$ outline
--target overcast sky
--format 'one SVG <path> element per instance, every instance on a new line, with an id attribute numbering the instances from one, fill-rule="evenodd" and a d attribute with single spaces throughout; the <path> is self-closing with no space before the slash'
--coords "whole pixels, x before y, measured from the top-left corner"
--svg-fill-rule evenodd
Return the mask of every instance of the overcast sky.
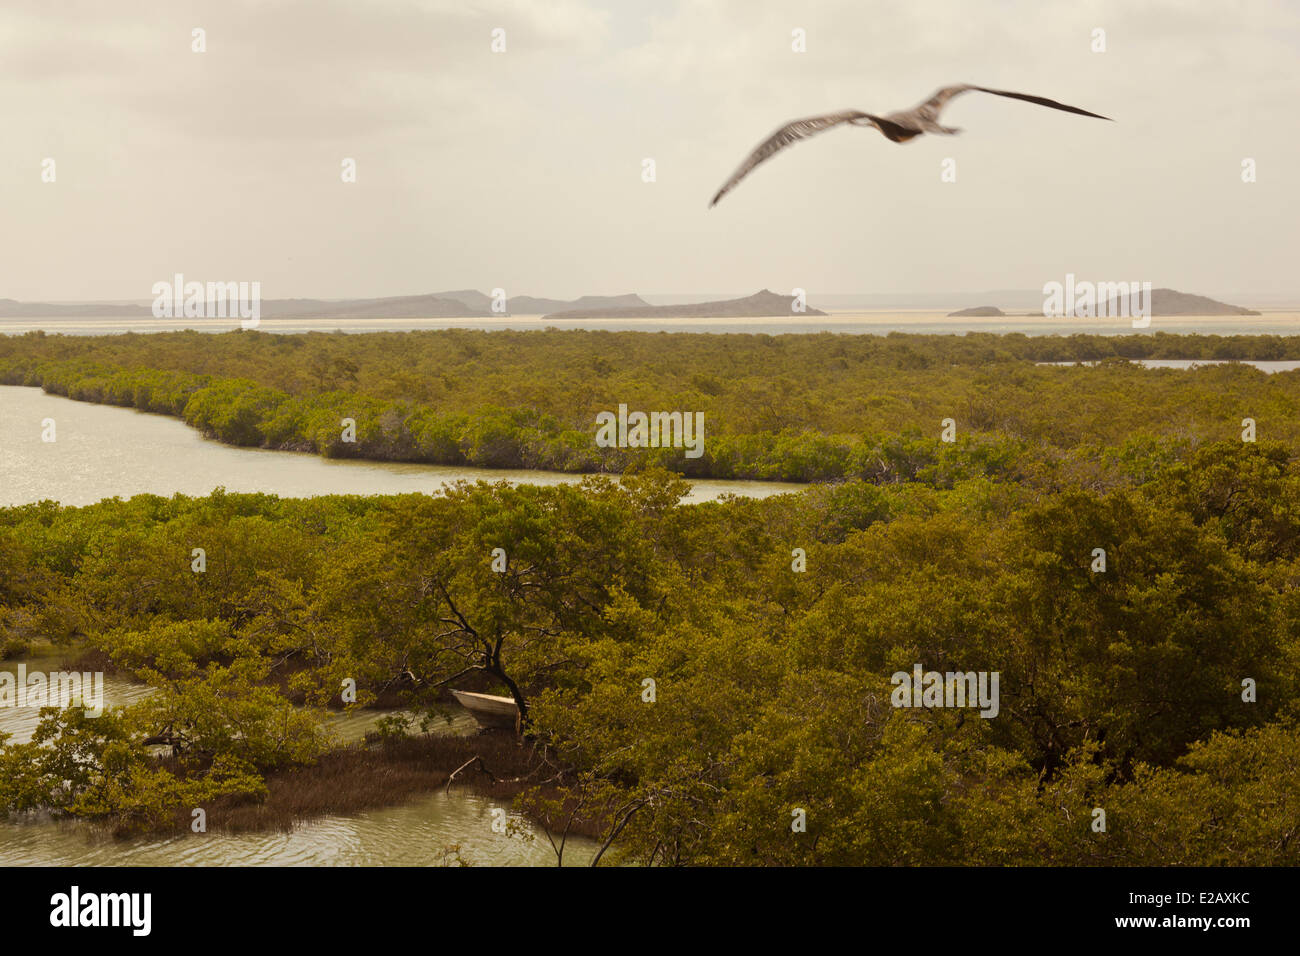
<path id="1" fill-rule="evenodd" d="M 1005 0 L 610 2 L 575 0 L 283 0 L 83 0 L 5 0 L 0 8 L 0 299 L 146 299 L 161 278 L 261 281 L 263 297 L 397 295 L 467 287 L 539 295 L 747 291 L 874 292 L 1037 288 L 1072 271 L 1082 280 L 1144 280 L 1196 293 L 1300 294 L 1296 236 L 1300 210 L 1300 2 Z M 761 167 L 712 210 L 710 197 L 754 145 L 787 119 L 850 107 L 881 113 L 909 107 L 955 81 L 1040 94 L 1116 118 L 1109 123 L 973 93 L 951 103 L 942 120 L 967 132 L 892 145 L 874 130 L 841 128 L 794 147 Z M 340 181 L 343 157 L 357 160 L 357 183 Z M 1242 159 L 1256 160 L 1258 182 L 1242 183 Z M 943 159 L 956 159 L 957 182 L 941 182 Z M 206 53 L 191 52 L 193 28 L 206 30 Z M 657 182 L 642 182 L 642 159 L 655 159 Z M 791 51 L 793 30 L 806 30 L 807 53 Z M 506 53 L 491 52 L 493 29 L 505 30 Z M 1092 52 L 1094 28 L 1105 29 L 1106 53 Z M 56 182 L 41 182 L 44 159 L 55 159 Z"/>

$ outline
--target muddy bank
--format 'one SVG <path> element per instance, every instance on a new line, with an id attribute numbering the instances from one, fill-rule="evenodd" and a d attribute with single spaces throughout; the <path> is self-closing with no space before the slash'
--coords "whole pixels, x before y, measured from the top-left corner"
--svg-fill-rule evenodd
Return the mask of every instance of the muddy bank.
<path id="1" fill-rule="evenodd" d="M 370 733 L 367 740 L 330 751 L 311 765 L 274 771 L 265 776 L 268 792 L 264 797 L 228 796 L 204 805 L 209 830 L 234 833 L 274 830 L 287 831 L 317 817 L 349 814 L 398 804 L 441 788 L 462 790 L 505 801 L 539 785 L 546 796 L 555 796 L 560 775 L 539 744 L 518 738 L 510 731 L 486 731 L 470 736 L 425 735 L 389 738 Z M 179 808 L 148 831 L 153 835 L 191 832 L 192 809 Z M 569 828 L 573 835 L 596 837 L 600 828 L 594 824 Z M 530 817 L 539 826 L 555 826 L 552 820 Z M 119 836 L 141 835 L 124 829 L 114 833 Z"/>

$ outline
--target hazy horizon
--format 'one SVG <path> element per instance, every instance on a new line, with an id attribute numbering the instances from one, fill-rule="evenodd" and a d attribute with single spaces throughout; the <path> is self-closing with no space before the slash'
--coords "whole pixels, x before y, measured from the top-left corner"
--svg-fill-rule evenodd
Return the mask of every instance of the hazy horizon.
<path id="1" fill-rule="evenodd" d="M 1013 309 L 1031 309 L 1042 304 L 1042 292 L 1034 289 L 987 289 L 944 292 L 939 291 L 885 292 L 819 292 L 809 297 L 808 305 L 838 311 L 942 310 L 952 307 L 971 307 L 981 305 L 996 305 Z M 1300 294 L 1214 293 L 1196 289 L 1180 289 L 1176 291 L 1199 295 L 1229 304 L 1275 311 L 1293 311 L 1300 307 Z M 721 301 L 749 296 L 759 290 L 716 292 L 646 292 L 625 289 L 623 294 L 635 294 L 651 305 L 680 305 L 701 302 Z M 445 294 L 470 288 L 435 290 L 418 293 L 376 294 L 337 297 L 313 295 L 293 296 L 263 296 L 263 301 L 317 300 L 327 302 L 361 301 Z M 148 297 L 128 299 L 66 299 L 18 300 L 21 305 L 57 306 L 81 306 L 92 305 L 149 307 L 154 300 Z M 510 298 L 562 298 L 528 290 L 511 294 Z M 14 301 L 10 296 L 0 295 L 0 301 Z M 790 290 L 769 290 L 784 294 Z"/>

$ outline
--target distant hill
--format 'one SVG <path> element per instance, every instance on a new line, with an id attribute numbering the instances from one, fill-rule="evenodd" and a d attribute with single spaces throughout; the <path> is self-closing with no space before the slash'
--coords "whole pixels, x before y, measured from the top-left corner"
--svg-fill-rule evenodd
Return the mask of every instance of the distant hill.
<path id="1" fill-rule="evenodd" d="M 1165 288 L 1151 290 L 1151 316 L 1206 316 L 1259 315 L 1259 312 L 1215 300 L 1207 297 L 1185 293 Z M 949 313 L 949 317 L 1005 316 L 1005 312 L 994 306 L 979 306 Z M 1094 314 L 1100 314 L 1104 307 L 1108 315 L 1113 316 L 1130 314 L 1121 305 L 1120 297 L 1113 298 L 1103 307 L 1094 307 Z"/>
<path id="2" fill-rule="evenodd" d="M 477 290 L 468 289 L 433 293 L 436 298 L 453 300 L 471 308 L 485 313 L 489 311 L 492 302 L 491 297 Z"/>
<path id="3" fill-rule="evenodd" d="M 342 319 L 369 318 L 430 318 L 487 316 L 487 310 L 472 309 L 459 301 L 432 295 L 411 296 L 337 301 L 301 299 L 277 300 L 263 300 L 260 315 L 264 318 Z"/>
<path id="4" fill-rule="evenodd" d="M 676 305 L 652 306 L 643 304 L 635 307 L 613 308 L 589 308 L 547 313 L 546 318 L 566 319 L 583 318 L 608 318 L 615 319 L 679 317 L 694 318 L 729 317 L 760 317 L 798 315 L 822 316 L 827 313 L 809 307 L 803 312 L 793 312 L 793 296 L 783 296 L 764 289 L 750 296 L 734 299 Z"/>
<path id="5" fill-rule="evenodd" d="M 641 308 L 650 308 L 649 304 L 635 294 L 628 294 L 617 296 L 583 296 L 575 300 L 561 300 L 524 296 L 510 297 L 507 301 L 508 311 L 517 314 L 542 314 L 564 310 L 587 310 Z"/>
<path id="6" fill-rule="evenodd" d="M 1220 302 L 1209 298 L 1168 289 L 1153 289 L 1151 295 L 1151 315 L 1156 316 L 1211 316 L 1234 315 L 1259 315 L 1260 312 Z M 1116 308 L 1119 304 L 1118 298 L 1110 301 L 1111 315 L 1117 314 Z"/>

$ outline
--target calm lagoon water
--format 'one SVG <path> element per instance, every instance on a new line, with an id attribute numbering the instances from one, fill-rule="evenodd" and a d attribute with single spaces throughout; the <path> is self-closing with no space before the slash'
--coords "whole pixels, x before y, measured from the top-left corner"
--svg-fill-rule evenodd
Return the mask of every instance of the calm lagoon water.
<path id="1" fill-rule="evenodd" d="M 414 866 L 458 863 L 452 848 L 458 848 L 460 861 L 476 865 L 555 866 L 556 858 L 545 835 L 535 830 L 514 837 L 492 831 L 492 811 L 507 804 L 474 794 L 437 791 L 400 805 L 346 816 L 328 816 L 303 823 L 291 831 L 230 834 L 215 832 L 155 839 L 119 840 L 75 822 L 40 821 L 0 824 L 0 866 L 342 866 Z M 568 839 L 564 865 L 584 865 L 595 854 L 595 841 Z"/>
<path id="2" fill-rule="evenodd" d="M 267 493 L 289 498 L 329 494 L 379 495 L 416 492 L 433 493 L 451 482 L 484 480 L 547 485 L 580 482 L 582 475 L 556 472 L 505 470 L 330 459 L 310 454 L 233 447 L 206 439 L 178 419 L 125 408 L 85 403 L 45 393 L 38 388 L 0 385 L 0 507 L 51 499 L 67 505 L 86 505 L 114 495 L 125 498 L 141 493 L 205 495 L 220 485 L 230 492 Z M 774 481 L 694 481 L 687 502 L 707 501 L 728 493 L 756 497 L 799 490 L 804 486 Z M 56 442 L 42 442 L 43 420 L 54 419 Z"/>
<path id="3" fill-rule="evenodd" d="M 1278 360 L 1225 360 L 1203 359 L 1139 359 L 1133 363 L 1152 369 L 1164 368 L 1186 370 L 1202 367 L 1229 364 L 1237 364 L 1248 365 L 1267 373 L 1287 372 L 1300 369 L 1300 361 Z M 1094 365 L 1098 363 L 1091 361 L 1085 362 L 1046 362 L 1037 364 L 1057 366 Z"/>

